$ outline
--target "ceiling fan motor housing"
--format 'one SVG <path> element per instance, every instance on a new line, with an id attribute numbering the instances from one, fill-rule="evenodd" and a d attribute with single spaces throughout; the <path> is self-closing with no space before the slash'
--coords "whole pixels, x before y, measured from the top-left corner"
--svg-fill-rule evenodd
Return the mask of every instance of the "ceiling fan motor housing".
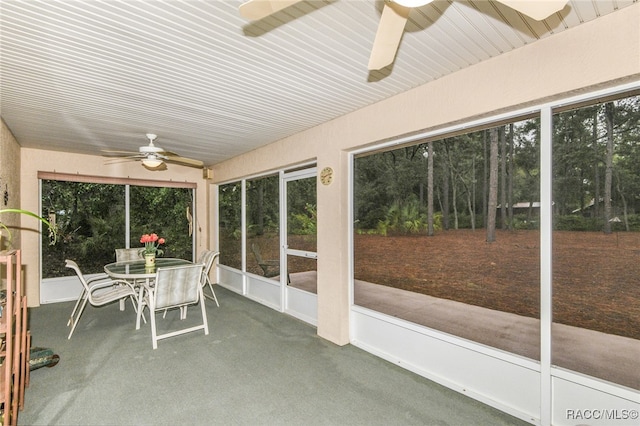
<path id="1" fill-rule="evenodd" d="M 147 146 L 143 146 L 139 147 L 139 152 L 141 153 L 148 154 L 159 153 L 165 151 L 161 148 L 153 145 L 149 145 Z"/>
<path id="2" fill-rule="evenodd" d="M 122 154 L 126 155 L 129 159 L 139 159 L 147 168 L 154 169 L 158 169 L 165 161 L 185 165 L 191 167 L 204 168 L 204 165 L 202 161 L 181 157 L 174 153 L 154 145 L 154 141 L 157 139 L 157 135 L 149 133 L 145 135 L 149 141 L 149 144 L 144 146 L 139 146 L 138 153 L 123 151 L 105 151 L 108 152 Z"/>

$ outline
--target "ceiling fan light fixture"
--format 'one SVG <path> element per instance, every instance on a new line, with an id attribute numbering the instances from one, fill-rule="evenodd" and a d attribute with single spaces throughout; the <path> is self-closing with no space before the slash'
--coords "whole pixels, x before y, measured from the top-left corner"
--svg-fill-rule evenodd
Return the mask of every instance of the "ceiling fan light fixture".
<path id="1" fill-rule="evenodd" d="M 396 3 L 406 7 L 419 7 L 423 6 L 432 2 L 434 0 L 394 0 L 392 1 Z"/>
<path id="2" fill-rule="evenodd" d="M 142 159 L 142 161 L 143 165 L 149 168 L 156 168 L 163 164 L 162 160 L 155 157 L 149 156 L 149 157 Z"/>

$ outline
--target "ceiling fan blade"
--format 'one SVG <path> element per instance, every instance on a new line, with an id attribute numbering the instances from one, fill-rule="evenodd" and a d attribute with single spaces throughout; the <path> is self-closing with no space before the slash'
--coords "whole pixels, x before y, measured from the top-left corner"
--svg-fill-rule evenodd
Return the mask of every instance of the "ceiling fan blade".
<path id="1" fill-rule="evenodd" d="M 390 64 L 394 61 L 399 44 L 403 34 L 405 25 L 411 9 L 394 3 L 385 2 L 382 14 L 373 45 L 368 66 L 368 70 L 378 70 Z"/>
<path id="2" fill-rule="evenodd" d="M 242 16 L 247 19 L 253 21 L 262 19 L 276 12 L 301 1 L 302 0 L 249 0 L 239 6 L 239 11 Z"/>
<path id="3" fill-rule="evenodd" d="M 113 157 L 106 160 L 105 159 L 105 164 L 115 164 L 128 162 L 137 161 L 139 160 L 139 158 L 133 157 Z"/>
<path id="4" fill-rule="evenodd" d="M 100 151 L 107 154 L 125 154 L 132 155 L 139 154 L 139 152 L 131 151 L 110 150 L 104 150 L 104 149 Z"/>
<path id="5" fill-rule="evenodd" d="M 176 155 L 166 155 L 164 157 L 166 161 L 178 164 L 186 165 L 187 166 L 200 168 L 204 168 L 204 164 L 202 161 L 178 156 Z"/>
<path id="6" fill-rule="evenodd" d="M 103 154 L 102 156 L 107 158 L 108 159 L 119 159 L 138 160 L 143 158 L 145 157 L 134 153 L 127 153 L 125 154 Z"/>
<path id="7" fill-rule="evenodd" d="M 538 21 L 544 20 L 552 14 L 563 9 L 568 2 L 568 0 L 497 0 L 497 1 L 506 5 L 517 11 Z"/>

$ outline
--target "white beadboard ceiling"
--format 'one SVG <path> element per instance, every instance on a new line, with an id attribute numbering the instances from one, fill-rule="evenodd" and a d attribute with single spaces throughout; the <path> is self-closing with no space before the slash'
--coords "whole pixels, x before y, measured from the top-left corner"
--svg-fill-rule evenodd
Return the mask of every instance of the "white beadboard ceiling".
<path id="1" fill-rule="evenodd" d="M 145 132 L 158 134 L 157 144 L 180 155 L 203 160 L 208 166 L 309 128 L 443 76 L 610 13 L 624 13 L 623 9 L 638 0 L 571 0 L 563 10 L 538 23 L 497 2 L 485 0 L 440 0 L 412 10 L 394 65 L 373 73 L 366 70 L 383 3 L 371 0 L 302 1 L 258 22 L 248 22 L 237 13 L 241 1 L 201 0 L 1 0 L 0 5 L 0 45 L 1 51 L 0 114 L 21 146 L 100 155 L 102 149 L 134 150 L 147 143 Z"/>

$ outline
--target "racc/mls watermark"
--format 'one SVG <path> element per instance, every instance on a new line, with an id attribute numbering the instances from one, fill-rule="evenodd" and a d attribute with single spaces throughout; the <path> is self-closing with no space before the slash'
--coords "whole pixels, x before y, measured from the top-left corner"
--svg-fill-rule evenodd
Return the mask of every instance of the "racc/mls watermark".
<path id="1" fill-rule="evenodd" d="M 639 415 L 638 410 L 632 409 L 566 409 L 566 419 L 571 420 L 606 420 L 610 421 L 621 420 L 633 420 L 638 419 Z"/>

